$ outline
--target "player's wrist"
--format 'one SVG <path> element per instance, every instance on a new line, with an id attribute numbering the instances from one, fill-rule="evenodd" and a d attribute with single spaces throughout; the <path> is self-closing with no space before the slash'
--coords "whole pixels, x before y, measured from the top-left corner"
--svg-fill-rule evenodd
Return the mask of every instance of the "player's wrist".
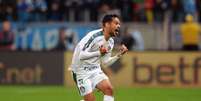
<path id="1" fill-rule="evenodd" d="M 121 56 L 122 58 L 122 54 L 121 53 L 117 53 L 117 55 L 116 56 L 120 58 Z"/>

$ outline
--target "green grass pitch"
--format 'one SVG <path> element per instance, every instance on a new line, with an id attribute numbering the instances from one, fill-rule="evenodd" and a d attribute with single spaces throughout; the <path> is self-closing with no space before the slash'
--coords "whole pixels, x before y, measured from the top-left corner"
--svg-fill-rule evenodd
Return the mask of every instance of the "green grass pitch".
<path id="1" fill-rule="evenodd" d="M 78 93 L 76 88 L 71 88 L 59 86 L 0 86 L 0 101 L 78 101 L 82 100 Z M 201 88 L 197 89 L 198 88 L 182 88 L 184 89 L 178 88 L 116 88 L 114 89 L 115 95 L 115 101 L 201 101 Z M 102 94 L 99 92 L 95 91 L 96 101 L 102 101 Z"/>

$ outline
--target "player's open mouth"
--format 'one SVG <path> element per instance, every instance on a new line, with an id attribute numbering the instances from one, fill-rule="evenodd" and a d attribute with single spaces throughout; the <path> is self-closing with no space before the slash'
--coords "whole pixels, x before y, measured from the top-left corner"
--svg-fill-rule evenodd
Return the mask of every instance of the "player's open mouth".
<path id="1" fill-rule="evenodd" d="M 118 34 L 120 30 L 121 29 L 116 29 L 115 32 L 115 34 Z"/>

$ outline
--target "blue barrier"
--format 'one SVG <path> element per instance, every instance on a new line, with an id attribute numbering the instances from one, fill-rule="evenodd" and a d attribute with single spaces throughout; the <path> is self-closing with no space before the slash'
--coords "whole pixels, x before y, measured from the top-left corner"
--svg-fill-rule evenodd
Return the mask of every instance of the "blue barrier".
<path id="1" fill-rule="evenodd" d="M 70 24 L 58 23 L 60 24 L 55 23 L 47 24 L 49 23 L 41 24 L 37 23 L 39 24 L 25 24 L 27 25 L 19 24 L 13 24 L 13 27 L 15 35 L 15 45 L 17 49 L 28 50 L 40 51 L 43 50 L 49 50 L 53 49 L 57 46 L 59 39 L 59 30 L 62 28 L 66 28 L 66 30 L 70 30 L 77 34 L 79 40 L 88 32 L 91 30 L 96 29 L 98 28 L 97 24 L 80 24 Z"/>

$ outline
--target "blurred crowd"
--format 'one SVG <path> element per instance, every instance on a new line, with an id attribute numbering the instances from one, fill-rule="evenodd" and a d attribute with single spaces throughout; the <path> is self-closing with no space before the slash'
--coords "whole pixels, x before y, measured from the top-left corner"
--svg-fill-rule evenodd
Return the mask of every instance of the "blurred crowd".
<path id="1" fill-rule="evenodd" d="M 32 22 L 96 22 L 100 20 L 104 14 L 110 13 L 114 13 L 118 14 L 123 22 L 137 22 L 150 24 L 156 22 L 162 24 L 168 18 L 168 22 L 179 23 L 180 28 L 178 28 L 181 38 L 182 45 L 181 48 L 183 50 L 200 50 L 200 38 L 201 28 L 199 24 L 201 21 L 201 0 L 0 0 L 0 23 L 1 21 L 0 30 L 0 50 L 23 50 L 23 47 L 18 48 L 14 45 L 15 37 L 15 33 L 11 27 L 13 22 L 21 23 L 26 26 L 27 23 Z M 137 29 L 135 30 L 131 30 L 125 26 L 119 39 L 115 40 L 122 40 L 117 43 L 121 44 L 125 44 L 129 50 L 135 50 L 140 51 L 145 50 L 145 41 L 143 37 L 141 32 Z M 75 46 L 79 40 L 78 34 L 64 27 L 61 27 L 58 34 L 59 38 L 58 44 L 51 50 L 73 50 Z M 38 50 L 37 42 L 34 47 Z"/>
<path id="2" fill-rule="evenodd" d="M 171 15 L 170 17 L 173 22 L 180 22 L 184 20 L 184 16 L 189 13 L 194 16 L 201 22 L 201 0 L 0 0 L 0 19 L 1 21 L 5 19 L 12 21 L 28 22 L 45 21 L 67 21 L 78 22 L 89 21 L 94 22 L 92 21 L 97 21 L 101 18 L 103 14 L 108 13 L 114 13 L 119 14 L 122 18 L 122 20 L 126 22 L 130 21 L 137 22 L 146 22 L 150 23 L 155 22 L 163 22 L 166 14 Z"/>

